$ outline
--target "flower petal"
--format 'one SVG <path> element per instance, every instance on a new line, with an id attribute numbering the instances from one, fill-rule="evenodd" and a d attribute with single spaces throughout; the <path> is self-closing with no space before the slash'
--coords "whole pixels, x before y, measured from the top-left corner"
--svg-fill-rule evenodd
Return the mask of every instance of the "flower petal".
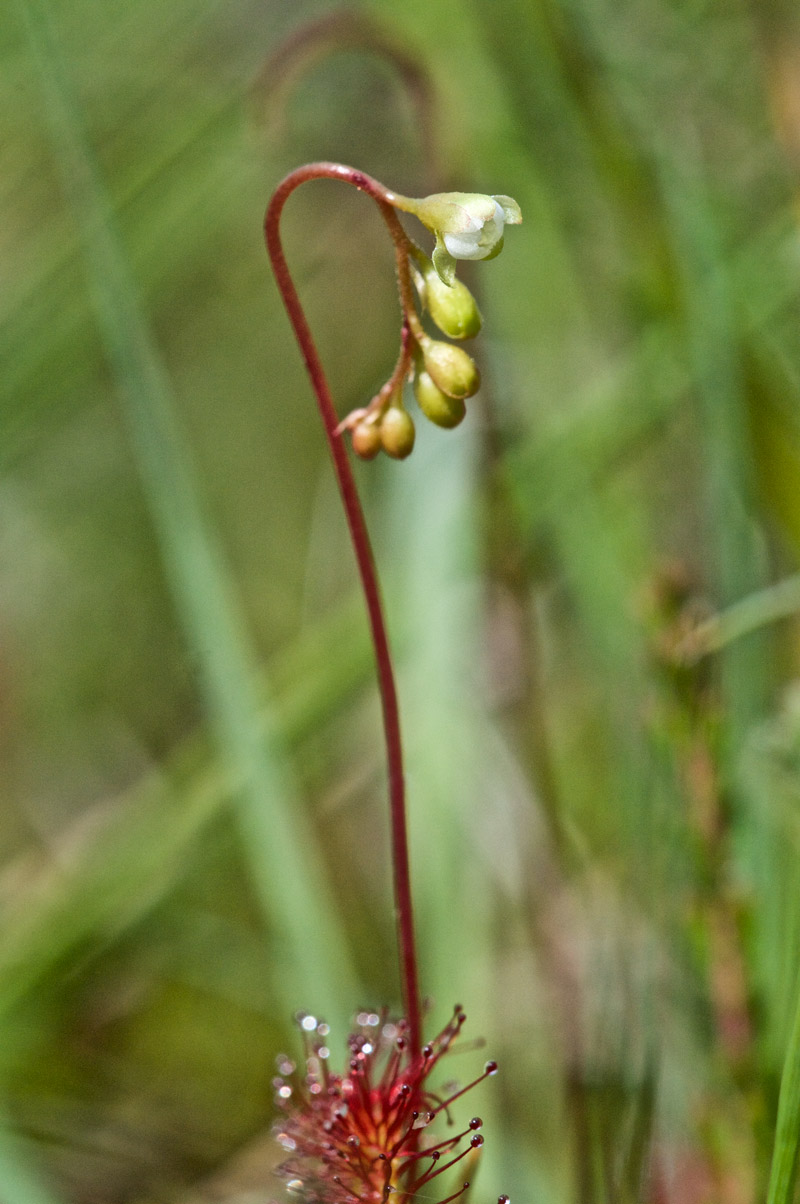
<path id="1" fill-rule="evenodd" d="M 487 257 L 486 248 L 473 233 L 463 235 L 445 232 L 443 238 L 446 249 L 454 259 L 471 260 L 478 260 Z"/>
<path id="2" fill-rule="evenodd" d="M 484 257 L 487 260 L 492 259 L 499 255 L 503 248 L 504 244 L 504 235 L 501 235 Z"/>
<path id="3" fill-rule="evenodd" d="M 491 198 L 499 205 L 503 212 L 504 216 L 504 221 L 508 224 L 519 224 L 523 221 L 520 207 L 514 199 L 508 196 L 502 195 L 496 195 Z"/>

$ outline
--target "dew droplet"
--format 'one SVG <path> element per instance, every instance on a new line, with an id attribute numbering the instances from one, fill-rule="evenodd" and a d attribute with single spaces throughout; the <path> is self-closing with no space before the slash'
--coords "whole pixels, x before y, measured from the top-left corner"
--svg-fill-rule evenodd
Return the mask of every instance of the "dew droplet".
<path id="1" fill-rule="evenodd" d="M 317 1030 L 318 1034 L 322 1037 L 327 1037 L 330 1032 L 330 1026 L 324 1022 L 320 1022 L 317 1026 Z"/>
<path id="2" fill-rule="evenodd" d="M 506 1194 L 501 1194 L 498 1198 L 497 1204 L 510 1204 L 510 1197 Z"/>
<path id="3" fill-rule="evenodd" d="M 314 1032 L 317 1028 L 317 1019 L 312 1015 L 308 1014 L 304 1014 L 300 1020 L 300 1025 L 303 1030 L 307 1032 Z"/>
<path id="4" fill-rule="evenodd" d="M 477 1130 L 481 1128 L 483 1123 L 481 1117 L 473 1117 L 469 1123 L 469 1128 L 472 1130 Z"/>
<path id="5" fill-rule="evenodd" d="M 422 1054 L 425 1059 L 430 1058 L 433 1054 L 434 1050 L 432 1044 L 426 1044 L 422 1049 Z"/>
<path id="6" fill-rule="evenodd" d="M 478 1148 L 484 1144 L 484 1137 L 479 1134 L 475 1134 L 471 1139 L 470 1144 L 472 1148 Z"/>
<path id="7" fill-rule="evenodd" d="M 425 1112 L 420 1114 L 412 1113 L 414 1118 L 413 1121 L 412 1128 L 416 1130 L 425 1127 L 433 1121 L 434 1117 L 434 1113 L 430 1111 Z"/>
<path id="8" fill-rule="evenodd" d="M 292 1094 L 292 1088 L 287 1083 L 278 1088 L 277 1093 L 280 1099 L 289 1099 Z"/>
<path id="9" fill-rule="evenodd" d="M 318 1048 L 317 1053 L 319 1057 L 324 1060 L 330 1057 L 330 1051 L 327 1046 L 323 1045 Z"/>
<path id="10" fill-rule="evenodd" d="M 375 1013 L 369 1013 L 367 1020 L 367 1026 L 372 1027 L 376 1027 L 380 1022 L 380 1016 Z"/>
<path id="11" fill-rule="evenodd" d="M 373 1051 L 373 1045 L 369 1042 L 365 1042 L 361 1048 L 361 1052 L 366 1055 L 370 1055 Z"/>
<path id="12" fill-rule="evenodd" d="M 303 1181 L 298 1178 L 292 1178 L 287 1183 L 287 1190 L 294 1193 L 297 1193 L 303 1189 Z"/>
<path id="13" fill-rule="evenodd" d="M 498 1064 L 495 1060 L 491 1060 L 486 1062 L 484 1072 L 487 1075 L 493 1075 L 497 1073 L 498 1069 Z"/>

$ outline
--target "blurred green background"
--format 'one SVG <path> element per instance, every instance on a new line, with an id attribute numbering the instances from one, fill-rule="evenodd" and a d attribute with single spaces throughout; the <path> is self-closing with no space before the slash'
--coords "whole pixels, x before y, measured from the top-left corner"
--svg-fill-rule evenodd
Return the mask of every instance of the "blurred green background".
<path id="1" fill-rule="evenodd" d="M 397 652 L 407 756 L 422 976 L 436 1030 L 459 1000 L 503 1072 L 467 1101 L 486 1120 L 485 1160 L 472 1200 L 742 1204 L 765 1197 L 781 1070 L 794 1011 L 800 925 L 800 250 L 795 199 L 800 158 L 800 22 L 783 0 L 475 0 L 331 2 L 14 0 L 0 21 L 0 396 L 0 835 L 0 1199 L 16 1204 L 212 1201 L 264 1204 L 282 1194 L 269 1134 L 275 1054 L 297 1047 L 291 1013 L 302 1006 L 334 1023 L 334 1056 L 358 1007 L 398 1007 L 379 713 L 362 605 L 314 403 L 267 265 L 260 228 L 268 194 L 286 171 L 316 157 L 351 162 L 408 196 L 450 188 L 512 194 L 525 214 L 498 260 L 459 269 L 481 300 L 483 388 L 455 433 L 421 423 L 410 460 L 358 465 Z M 342 414 L 368 400 L 396 357 L 398 319 L 390 244 L 368 199 L 324 181 L 290 200 L 284 240 Z M 479 1071 L 486 1053 L 465 1051 L 450 1067 L 464 1081 Z"/>

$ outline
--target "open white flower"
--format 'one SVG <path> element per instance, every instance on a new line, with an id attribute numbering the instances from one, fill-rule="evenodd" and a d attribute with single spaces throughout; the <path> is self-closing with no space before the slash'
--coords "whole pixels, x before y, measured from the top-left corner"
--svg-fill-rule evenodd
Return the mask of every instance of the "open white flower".
<path id="1" fill-rule="evenodd" d="M 452 192 L 435 194 L 419 200 L 397 199 L 398 206 L 416 215 L 436 236 L 436 247 L 433 254 L 433 262 L 438 274 L 446 284 L 452 284 L 455 273 L 455 261 L 459 259 L 476 260 L 492 258 L 502 250 L 505 224 L 518 224 L 523 219 L 518 205 L 511 197 Z"/>

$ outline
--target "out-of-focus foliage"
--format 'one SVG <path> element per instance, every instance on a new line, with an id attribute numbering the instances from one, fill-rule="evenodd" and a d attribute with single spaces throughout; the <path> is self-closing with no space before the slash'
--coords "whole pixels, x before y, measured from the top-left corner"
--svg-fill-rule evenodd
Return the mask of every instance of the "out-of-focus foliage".
<path id="1" fill-rule="evenodd" d="M 397 1003 L 378 703 L 354 573 L 308 385 L 267 268 L 260 228 L 268 194 L 285 171 L 315 157 L 352 162 L 408 196 L 452 188 L 514 195 L 525 217 L 497 261 L 458 268 L 481 300 L 483 387 L 457 432 L 421 427 L 408 462 L 358 465 L 396 643 L 406 741 L 422 976 L 437 1022 L 459 1000 L 503 1069 L 479 1103 L 488 1139 L 474 1199 L 745 1204 L 765 1196 L 782 1064 L 795 1012 L 800 928 L 800 486 L 800 259 L 796 199 L 800 151 L 800 26 L 790 5 L 629 0 L 372 0 L 348 9 L 323 2 L 18 0 L 0 24 L 0 274 L 0 698 L 3 796 L 0 949 L 0 1197 L 24 1204 L 221 1199 L 267 1201 L 278 1194 L 270 1131 L 274 1055 L 293 1044 L 291 1009 L 305 1007 L 335 1022 L 340 1052 L 349 1012 Z M 305 187 L 286 209 L 285 240 L 342 415 L 365 402 L 389 372 L 398 344 L 391 248 L 371 204 L 329 181 Z"/>

